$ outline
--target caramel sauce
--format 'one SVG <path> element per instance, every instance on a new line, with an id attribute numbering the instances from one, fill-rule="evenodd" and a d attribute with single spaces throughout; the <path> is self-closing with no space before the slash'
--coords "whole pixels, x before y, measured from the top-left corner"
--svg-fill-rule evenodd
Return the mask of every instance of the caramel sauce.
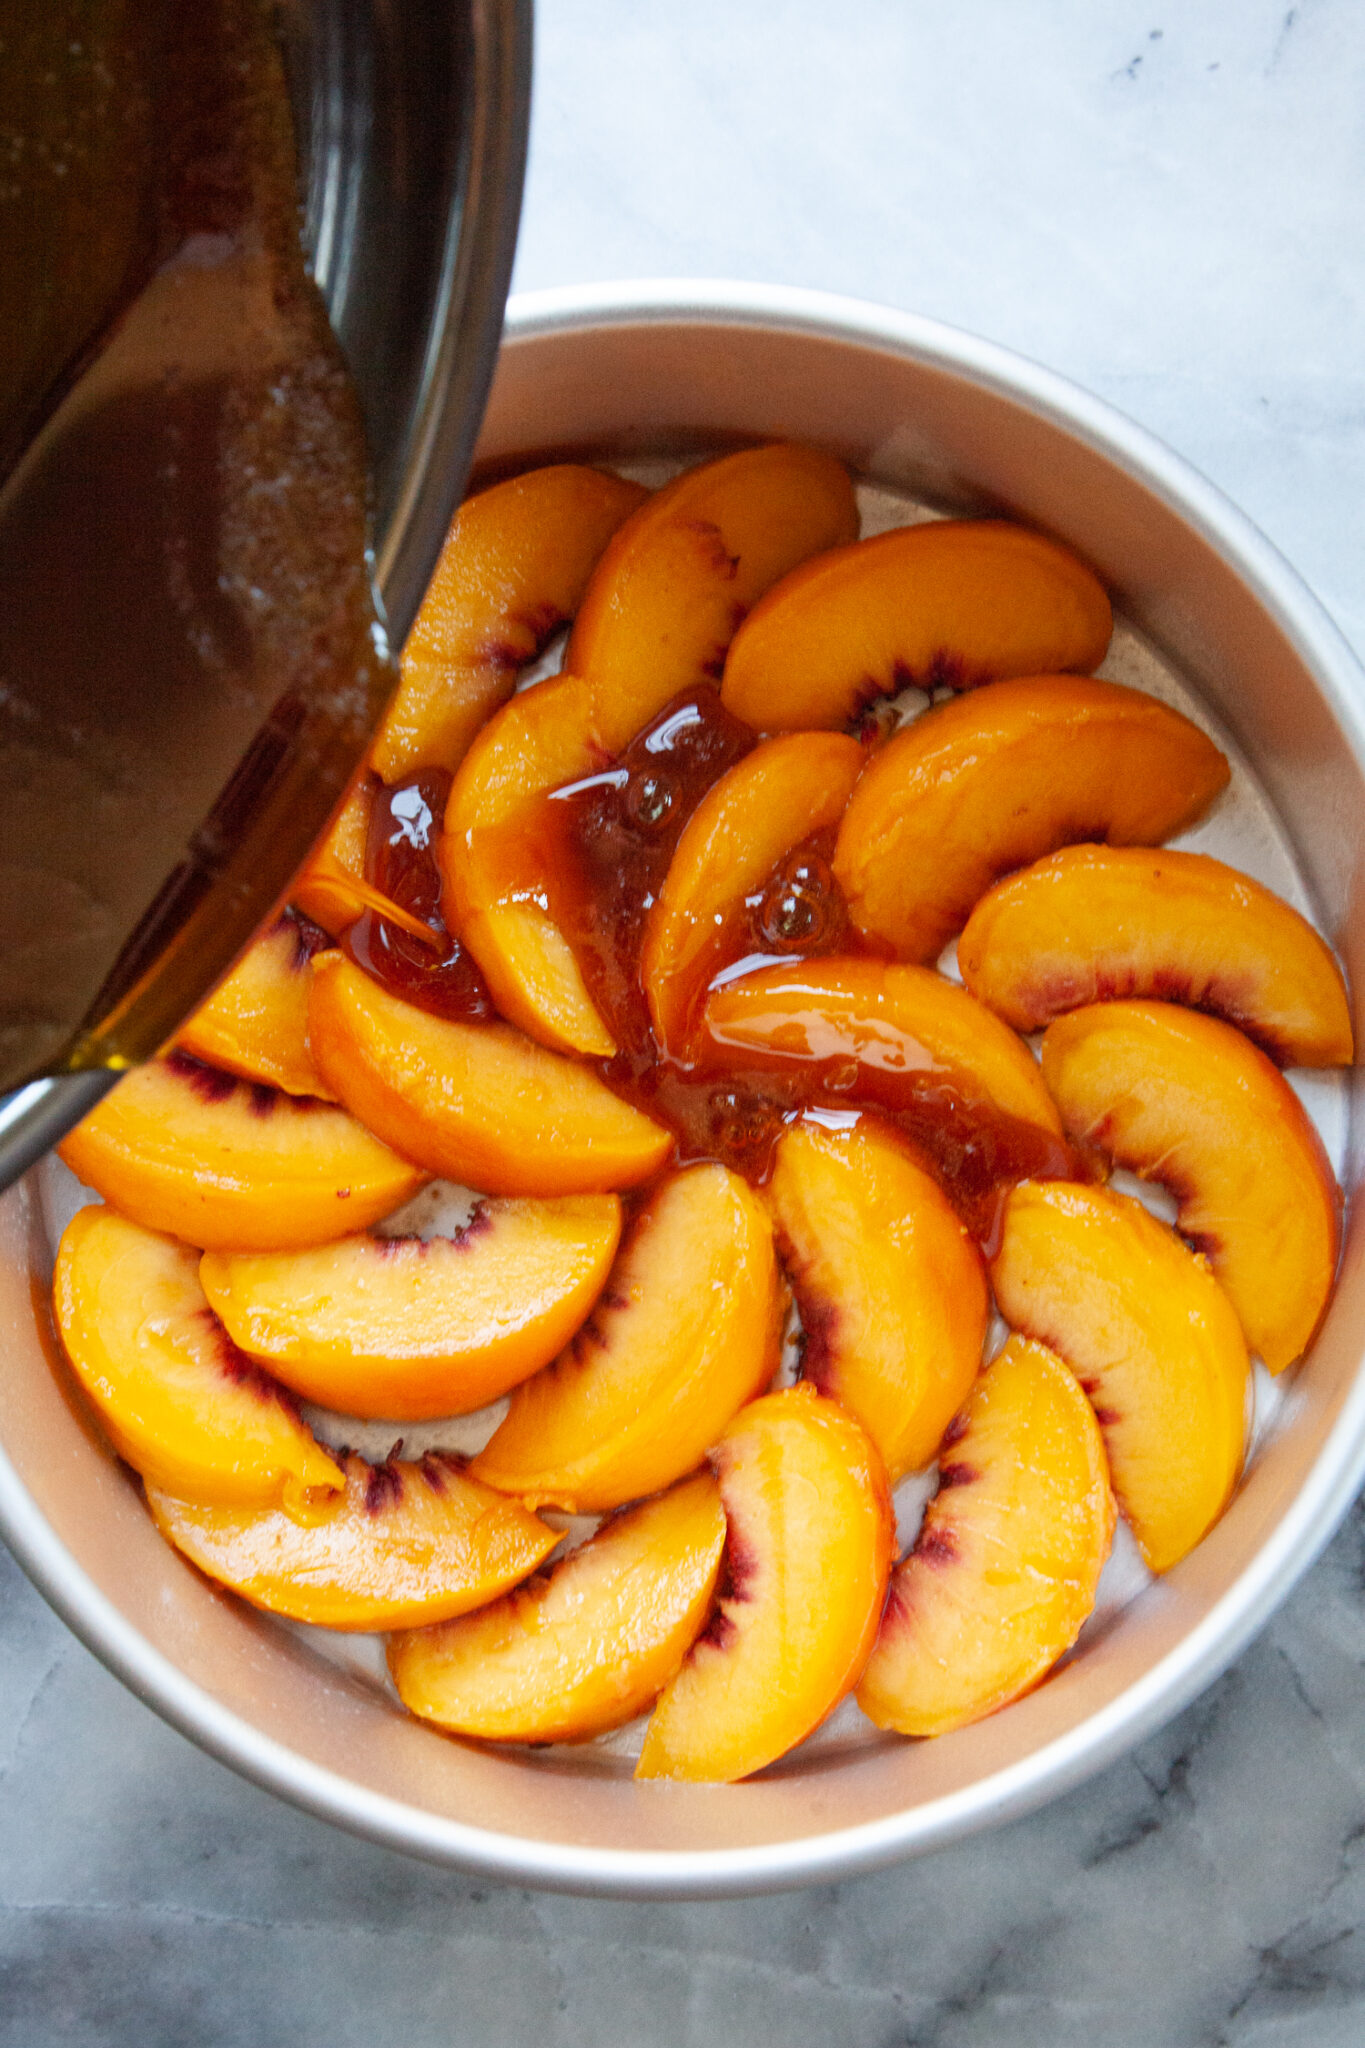
<path id="1" fill-rule="evenodd" d="M 830 827 L 801 841 L 779 860 L 757 890 L 729 913 L 696 960 L 689 978 L 691 991 L 681 1037 L 688 1050 L 685 1065 L 705 1056 L 703 1017 L 707 994 L 714 985 L 766 967 L 837 954 L 890 957 L 886 948 L 865 938 L 852 924 L 843 893 L 833 875 L 831 864 L 838 827 Z"/>
<path id="2" fill-rule="evenodd" d="M 297 177 L 288 96 L 265 0 L 54 0 L 24 10 L 0 71 L 0 136 L 10 168 L 0 186 L 0 255 L 8 282 L 0 371 L 0 1089 L 55 1067 L 123 1063 L 155 1051 L 264 917 L 339 796 L 393 677 L 373 606 L 368 565 L 366 447 L 357 400 L 300 248 Z"/>
<path id="3" fill-rule="evenodd" d="M 532 799 L 499 834 L 507 897 L 532 896 L 547 909 L 574 948 L 589 994 L 620 1048 L 614 1059 L 594 1063 L 613 1091 L 668 1128 L 676 1140 L 670 1166 L 716 1159 L 756 1184 L 768 1179 L 782 1132 L 804 1116 L 840 1126 L 867 1115 L 893 1127 L 937 1180 L 974 1236 L 989 1242 L 996 1230 L 1003 1193 L 1021 1178 L 1087 1178 L 1071 1145 L 970 1092 L 962 1075 L 935 1067 L 928 1053 L 908 1070 L 887 1071 L 851 1058 L 811 1058 L 722 1047 L 695 1032 L 684 1060 L 664 1056 L 653 1035 L 639 970 L 645 927 L 685 824 L 714 782 L 755 745 L 755 735 L 725 710 L 716 692 L 705 688 L 673 700 L 615 761 L 569 785 Z M 835 832 L 808 837 L 784 856 L 718 935 L 704 968 L 700 993 L 719 976 L 836 954 L 866 954 L 830 866 Z"/>
<path id="4" fill-rule="evenodd" d="M 367 910 L 341 939 L 342 950 L 359 966 L 404 999 L 435 1014 L 458 1022 L 491 1019 L 497 1014 L 483 978 L 471 956 L 446 927 L 441 909 L 441 879 L 435 853 L 451 783 L 449 772 L 428 768 L 394 785 L 377 784 L 371 799 L 365 859 L 365 878 L 391 902 L 430 926 L 432 943 L 426 946 L 409 931 Z"/>
<path id="5" fill-rule="evenodd" d="M 638 972 L 646 923 L 688 819 L 719 778 L 754 748 L 757 736 L 724 708 L 716 691 L 705 687 L 674 698 L 616 759 L 599 773 L 534 800 L 520 825 L 545 884 L 548 909 L 574 948 L 589 994 L 622 1052 L 607 1072 L 614 1087 L 628 1071 L 652 1066 L 659 1057 Z"/>

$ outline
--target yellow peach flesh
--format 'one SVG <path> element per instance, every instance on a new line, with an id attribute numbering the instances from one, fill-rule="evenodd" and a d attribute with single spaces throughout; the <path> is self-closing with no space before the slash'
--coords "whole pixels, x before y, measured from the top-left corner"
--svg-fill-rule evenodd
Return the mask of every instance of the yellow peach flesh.
<path id="1" fill-rule="evenodd" d="M 427 1170 L 498 1195 L 551 1195 L 604 1192 L 635 1185 L 658 1172 L 672 1148 L 671 1134 L 614 1095 L 593 1071 L 532 1042 L 510 1026 L 461 1024 L 429 1015 L 386 991 L 336 952 L 317 956 L 310 1002 L 310 1044 L 329 1085 L 363 1123 Z"/>
<path id="2" fill-rule="evenodd" d="M 645 1710 L 677 1671 L 708 1615 L 725 1542 L 726 1522 L 716 1482 L 702 1472 L 657 1498 L 605 1521 L 592 1538 L 550 1569 L 476 1614 L 390 1639 L 389 1666 L 400 1696 L 411 1711 L 457 1734 L 504 1742 L 580 1741 L 618 1726 Z"/>
<path id="3" fill-rule="evenodd" d="M 1033 1688 L 1071 1646 L 1091 1609 L 1114 1527 L 1114 1507 L 1099 1426 L 1071 1371 L 1044 1346 L 1014 1336 L 981 1377 L 942 1455 L 939 1486 L 912 1551 L 895 1570 L 877 1641 L 858 1689 L 858 1704 L 877 1726 L 916 1736 L 936 1736 L 991 1714 Z"/>
<path id="4" fill-rule="evenodd" d="M 271 1251 L 331 1241 L 388 1215 L 419 1189 L 428 1175 L 391 1150 L 343 1109 L 242 1081 L 178 1054 L 133 1070 L 60 1144 L 60 1156 L 79 1178 L 134 1221 L 202 1248 Z"/>
<path id="5" fill-rule="evenodd" d="M 310 949 L 297 922 L 283 917 L 256 941 L 210 999 L 182 1027 L 176 1043 L 194 1057 L 242 1077 L 266 1083 L 294 1094 L 326 1098 L 329 1093 L 310 1056 L 307 1038 L 307 1004 L 311 984 Z"/>
<path id="6" fill-rule="evenodd" d="M 359 1235 L 313 1251 L 278 1254 L 209 1253 L 200 1267 L 204 1291 L 235 1342 L 308 1400 L 359 1417 L 412 1421 L 463 1413 L 485 1406 L 552 1360 L 589 1313 L 606 1279 L 620 1233 L 620 1201 L 615 1195 L 585 1195 L 546 1200 L 491 1200 L 479 1204 L 469 1224 L 454 1238 L 392 1240 Z"/>
<path id="7" fill-rule="evenodd" d="M 460 1460 L 436 1451 L 417 1461 L 390 1460 L 378 1467 L 351 1453 L 340 1456 L 346 1487 L 301 1523 L 276 1510 L 218 1507 L 187 1501 L 149 1484 L 148 1505 L 162 1534 L 202 1571 L 257 1606 L 287 1618 L 344 1631 L 375 1631 L 425 1626 L 487 1604 L 534 1571 L 561 1538 L 523 1507 L 467 1477 Z"/>
<path id="8" fill-rule="evenodd" d="M 1163 1003 L 1136 1001 L 1089 1006 L 1054 1021 L 1042 1041 L 1043 1072 L 1071 1135 L 1140 1175 L 1164 1183 L 1178 1200 L 1178 1228 L 1194 1248 L 1204 1253 L 1237 1312 L 1250 1345 L 1278 1373 L 1306 1348 L 1326 1306 L 1335 1273 L 1340 1233 L 1340 1195 L 1317 1133 L 1292 1090 L 1265 1056 L 1231 1025 Z"/>
<path id="9" fill-rule="evenodd" d="M 795 1127 L 780 1140 L 767 1197 L 801 1314 L 804 1336 L 802 1373 L 820 1393 L 838 1400 L 862 1424 L 882 1457 L 891 1483 L 934 1459 L 943 1431 L 965 1398 L 979 1368 L 990 1308 L 981 1257 L 942 1191 L 890 1134 L 867 1122 L 851 1130 L 830 1131 L 812 1123 Z"/>
<path id="10" fill-rule="evenodd" d="M 884 1468 L 865 1432 L 839 1405 L 800 1385 L 752 1403 L 735 1418 L 712 1454 L 728 1521 L 729 1590 L 722 1594 L 719 1618 L 697 1643 L 651 1716 L 636 1774 L 642 1778 L 731 1781 L 761 1770 L 810 1734 L 856 1683 L 878 1627 L 892 1555 L 894 1524 Z"/>
<path id="11" fill-rule="evenodd" d="M 614 755 L 674 696 L 701 683 L 717 683 L 729 642 L 748 609 L 780 578 L 806 558 L 855 538 L 859 522 L 852 485 L 845 467 L 825 454 L 788 444 L 773 444 L 739 452 L 686 471 L 634 513 L 614 535 L 589 583 L 569 641 L 564 667 L 594 683 L 597 732 Z"/>
<path id="12" fill-rule="evenodd" d="M 1352 1062 L 1353 1035 L 1343 977 L 1327 945 L 1299 913 L 1252 879 L 1202 854 L 1082 845 L 1067 848 L 998 884 L 976 906 L 958 944 L 958 963 L 969 989 L 1019 1031 L 1035 1032 L 1066 1011 L 1102 1000 L 1155 997 L 1220 1015 L 1250 1037 L 1279 1064 L 1320 1067 Z"/>
<path id="13" fill-rule="evenodd" d="M 543 792 L 575 782 L 604 765 L 607 756 L 593 734 L 591 686 L 568 675 L 548 681 L 516 696 L 497 713 L 475 740 L 452 787 L 439 851 L 445 918 L 479 964 L 501 1015 L 549 1048 L 608 1058 L 617 1048 L 591 1000 L 573 951 L 547 907 L 544 856 L 530 827 Z"/>
<path id="14" fill-rule="evenodd" d="M 1241 1469 L 1247 1425 L 1250 1363 L 1235 1312 L 1206 1264 L 1138 1203 L 1101 1188 L 1063 1183 L 1027 1183 L 1013 1189 L 1006 1204 L 1000 1249 L 992 1265 L 992 1283 L 1001 1312 L 1014 1327 L 1048 1345 L 1074 1370 L 1101 1423 L 1116 1495 L 1150 1569 L 1163 1573 L 1189 1552 L 1222 1513 Z"/>
<path id="15" fill-rule="evenodd" d="M 764 1056 L 776 1062 L 846 1060 L 893 1075 L 940 1073 L 973 1099 L 984 1099 L 1002 1113 L 1060 1134 L 1060 1121 L 1037 1064 L 1014 1034 L 966 991 L 929 969 L 858 958 L 833 957 L 762 969 L 710 993 L 704 1013 L 705 1030 L 717 1046 L 750 1059 Z"/>
<path id="16" fill-rule="evenodd" d="M 372 766 L 389 783 L 420 767 L 456 768 L 490 712 L 511 695 L 518 670 L 537 656 L 556 628 L 575 615 L 593 567 L 612 534 L 648 495 L 639 485 L 575 463 L 542 467 L 475 494 L 459 508 L 403 652 L 400 684 L 371 749 Z"/>
<path id="17" fill-rule="evenodd" d="M 951 520 L 905 526 L 827 553 L 791 573 L 764 598 L 737 633 L 726 662 L 721 692 L 728 709 L 765 732 L 841 726 L 854 719 L 869 702 L 908 686 L 969 688 L 995 679 L 1055 670 L 1091 670 L 1104 656 L 1113 626 L 1109 600 L 1092 572 L 1070 551 L 1039 534 L 1003 521 Z"/>
<path id="18" fill-rule="evenodd" d="M 204 1501 L 304 1511 L 311 1499 L 342 1488 L 343 1476 L 276 1385 L 238 1353 L 212 1312 L 198 1281 L 198 1254 L 99 1205 L 80 1209 L 61 1237 L 53 1283 L 54 1314 L 67 1356 L 117 1452 L 151 1483 Z"/>
<path id="19" fill-rule="evenodd" d="M 1068 843 L 1150 844 L 1163 840 L 1197 819 L 1227 782 L 1227 762 L 1210 740 L 1184 716 L 1142 692 L 1084 676 L 1036 675 L 1001 682 L 931 709 L 889 741 L 865 769 L 843 819 L 833 864 L 856 927 L 911 961 L 934 961 L 987 889 L 1002 875 Z"/>
<path id="20" fill-rule="evenodd" d="M 778 1363 L 784 1299 L 766 1213 L 755 1193 L 719 1164 L 687 1168 L 664 1183 L 632 1226 L 596 1311 L 557 1363 L 514 1390 L 508 1414 L 470 1468 L 481 1478 L 532 1503 L 588 1512 L 606 1510 L 665 1486 L 695 1467 L 739 1407 L 770 1380 Z"/>

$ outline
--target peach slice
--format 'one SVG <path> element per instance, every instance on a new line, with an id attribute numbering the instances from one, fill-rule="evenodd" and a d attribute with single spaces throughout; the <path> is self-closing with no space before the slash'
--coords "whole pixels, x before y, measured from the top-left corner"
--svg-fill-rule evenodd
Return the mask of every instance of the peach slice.
<path id="1" fill-rule="evenodd" d="M 430 584 L 402 652 L 401 681 L 371 748 L 371 764 L 384 781 L 395 782 L 418 767 L 456 768 L 485 720 L 513 692 L 517 671 L 540 653 L 553 632 L 576 613 L 590 574 L 614 531 L 649 496 L 641 486 L 596 469 L 558 463 L 510 479 L 467 499 L 457 512 Z"/>
<path id="2" fill-rule="evenodd" d="M 335 951 L 316 956 L 309 1014 L 310 1045 L 329 1084 L 366 1127 L 430 1171 L 498 1195 L 556 1195 L 604 1192 L 636 1185 L 658 1172 L 672 1149 L 672 1134 L 617 1097 L 593 1071 L 531 1042 L 510 1026 L 459 1023 L 431 1016 L 388 992 Z"/>
<path id="3" fill-rule="evenodd" d="M 810 1734 L 857 1681 L 876 1632 L 892 1557 L 894 1523 L 885 1473 L 875 1448 L 853 1417 L 806 1385 L 765 1396 L 739 1412 L 712 1454 L 728 1521 L 729 1584 L 722 1595 L 719 1614 L 661 1697 L 649 1724 L 636 1776 L 730 1782 L 763 1768 Z"/>
<path id="4" fill-rule="evenodd" d="M 195 1058 L 250 1080 L 262 1081 L 291 1094 L 327 1097 L 329 1093 L 310 1056 L 307 1037 L 307 1009 L 311 980 L 310 959 L 326 936 L 287 916 L 281 918 L 257 939 L 209 1000 L 182 1027 L 176 1043 Z"/>
<path id="5" fill-rule="evenodd" d="M 742 451 L 687 471 L 641 506 L 614 535 L 590 580 L 570 638 L 564 667 L 595 684 L 597 732 L 613 755 L 674 696 L 703 682 L 719 680 L 727 647 L 745 613 L 767 589 L 808 557 L 855 538 L 859 521 L 853 489 L 844 465 L 812 449 L 775 443 Z"/>
<path id="6" fill-rule="evenodd" d="M 865 1121 L 854 1129 L 831 1131 L 810 1123 L 794 1127 L 780 1141 L 767 1197 L 802 1319 L 804 1335 L 803 1374 L 821 1393 L 837 1400 L 862 1424 L 883 1459 L 891 1483 L 934 1459 L 942 1432 L 963 1402 L 980 1366 L 990 1307 L 981 1256 L 937 1184 L 890 1134 Z"/>
<path id="7" fill-rule="evenodd" d="M 1068 1009 L 1115 998 L 1155 996 L 1213 1013 L 1235 1024 L 1281 1065 L 1330 1066 L 1352 1062 L 1353 1036 L 1344 982 L 1328 946 L 1299 913 L 1253 880 L 1206 855 L 1084 845 L 1069 847 L 1000 883 L 977 904 L 958 943 L 958 962 L 969 989 L 1018 1030 L 1034 1032 Z"/>
<path id="8" fill-rule="evenodd" d="M 838 823 L 866 757 L 860 746 L 844 734 L 796 733 L 765 742 L 730 769 L 703 798 L 683 831 L 647 926 L 641 960 L 641 975 L 660 1046 L 676 1054 L 684 1048 L 694 1002 L 726 952 L 726 941 L 744 914 L 746 898 L 761 888 L 780 859 L 803 840 Z"/>
<path id="9" fill-rule="evenodd" d="M 1115 1493 L 1150 1569 L 1163 1573 L 1186 1555 L 1219 1517 L 1236 1483 L 1245 1448 L 1249 1369 L 1246 1345 L 1235 1312 L 1206 1263 L 1137 1202 L 1102 1188 L 1062 1183 L 1024 1183 L 1008 1195 L 999 1252 L 992 1264 L 992 1284 L 1001 1312 L 1014 1327 L 1048 1345 L 1075 1371 L 1102 1427 Z"/>
<path id="10" fill-rule="evenodd" d="M 614 1194 L 480 1202 L 468 1224 L 454 1237 L 388 1239 L 361 1235 L 324 1247 L 293 1253 L 207 1253 L 201 1265 L 202 1287 L 233 1339 L 303 1397 L 344 1414 L 409 1422 L 468 1412 L 490 1403 L 551 1360 L 588 1315 L 607 1277 L 620 1233 L 620 1201 Z"/>
<path id="11" fill-rule="evenodd" d="M 1299 1356 L 1315 1332 L 1331 1290 L 1340 1239 L 1340 1194 L 1316 1131 L 1290 1087 L 1264 1055 L 1230 1024 L 1159 1002 L 1134 1001 L 1092 1005 L 1055 1020 L 1042 1041 L 1043 1072 L 1071 1135 L 1142 1177 L 1165 1183 L 1178 1202 L 1177 1228 L 1196 1250 L 1204 1253 L 1237 1312 L 1249 1343 L 1275 1374 Z"/>
<path id="12" fill-rule="evenodd" d="M 375 1466 L 351 1452 L 338 1454 L 346 1485 L 302 1523 L 277 1510 L 214 1506 L 190 1502 L 149 1484 L 146 1498 L 160 1532 L 202 1571 L 255 1605 L 285 1618 L 345 1631 L 375 1631 L 425 1626 L 483 1606 L 532 1573 L 561 1537 L 521 1506 L 471 1479 L 457 1457 L 434 1451 L 415 1461 L 388 1460 Z"/>
<path id="13" fill-rule="evenodd" d="M 869 701 L 908 686 L 967 688 L 996 679 L 1059 670 L 1091 670 L 1104 657 L 1113 627 L 1109 600 L 1094 574 L 1068 549 L 1038 533 L 1000 520 L 951 520 L 906 526 L 833 551 L 793 571 L 757 605 L 736 636 L 726 662 L 721 694 L 728 708 L 763 731 L 842 726 L 856 717 Z"/>
<path id="14" fill-rule="evenodd" d="M 676 1672 L 708 1616 L 725 1542 L 726 1521 L 716 1482 L 700 1472 L 661 1496 L 606 1520 L 591 1539 L 539 1576 L 473 1615 L 390 1639 L 387 1658 L 398 1693 L 411 1711 L 455 1733 L 502 1742 L 580 1741 L 619 1726 L 647 1709 Z"/>
<path id="15" fill-rule="evenodd" d="M 252 1083 L 242 1082 L 181 1052 L 130 1071 L 106 1099 L 62 1140 L 59 1154 L 76 1175 L 133 1220 L 202 1248 L 270 1251 L 328 1242 L 388 1215 L 418 1190 L 429 1176 L 398 1156 L 341 1108 Z"/>
<path id="16" fill-rule="evenodd" d="M 912 1736 L 935 1736 L 987 1716 L 1032 1689 L 1071 1646 L 1091 1609 L 1114 1529 L 1115 1513 L 1099 1425 L 1071 1371 L 1043 1345 L 1012 1336 L 982 1377 L 945 1443 L 937 1493 L 929 1505 L 914 1548 L 896 1569 L 877 1641 L 858 1689 L 858 1704 L 876 1725 Z"/>
<path id="17" fill-rule="evenodd" d="M 669 1178 L 635 1220 L 595 1312 L 556 1364 L 514 1390 L 507 1416 L 470 1467 L 477 1476 L 530 1502 L 582 1512 L 604 1511 L 670 1484 L 696 1466 L 738 1408 L 770 1380 L 778 1365 L 785 1298 L 766 1214 L 757 1195 L 728 1169 L 715 1164 L 692 1167 Z"/>
<path id="18" fill-rule="evenodd" d="M 941 1076 L 975 1101 L 982 1099 L 1006 1115 L 1060 1134 L 1061 1124 L 1036 1060 L 1005 1025 L 965 990 L 930 969 L 859 958 L 831 957 L 810 962 L 764 968 L 711 992 L 703 1019 L 710 1038 L 728 1053 L 773 1061 L 856 1062 L 863 1085 L 878 1075 L 894 1079 Z"/>
<path id="19" fill-rule="evenodd" d="M 545 861 L 527 824 L 543 792 L 580 780 L 604 766 L 608 757 L 592 731 L 592 686 L 573 676 L 552 679 L 516 696 L 495 715 L 471 747 L 451 791 L 440 850 L 445 920 L 476 959 L 502 1016 L 551 1049 L 607 1058 L 617 1050 L 590 997 L 573 950 L 549 910 L 544 879 Z"/>
<path id="20" fill-rule="evenodd" d="M 314 1439 L 281 1389 L 236 1349 L 211 1311 L 197 1277 L 198 1254 L 97 1204 L 79 1210 L 65 1229 L 58 1251 L 53 1286 L 54 1313 L 66 1352 L 116 1451 L 152 1484 L 208 1502 L 281 1507 L 290 1513 L 306 1512 L 316 1497 L 342 1488 L 344 1475 Z"/>
<path id="21" fill-rule="evenodd" d="M 1036 675 L 995 684 L 991 689 L 938 706 L 892 738 L 865 769 L 844 816 L 833 863 L 855 925 L 913 961 L 933 960 L 963 923 L 975 903 L 1000 876 L 1070 842 L 1100 840 L 1127 845 L 1159 842 L 1193 822 L 1228 782 L 1226 758 L 1190 720 L 1143 692 L 1085 677 Z"/>

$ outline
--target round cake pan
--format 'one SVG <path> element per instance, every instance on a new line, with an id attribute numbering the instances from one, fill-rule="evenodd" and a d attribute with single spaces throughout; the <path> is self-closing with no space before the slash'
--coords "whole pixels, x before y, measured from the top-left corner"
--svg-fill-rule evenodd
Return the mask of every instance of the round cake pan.
<path id="1" fill-rule="evenodd" d="M 397 1848 L 524 1883 L 603 1894 L 720 1896 L 838 1878 L 925 1850 L 1027 1811 L 1108 1763 L 1179 1710 L 1238 1653 L 1326 1542 L 1365 1474 L 1365 1245 L 1352 1202 L 1335 1302 L 1220 1524 L 1181 1566 L 1116 1612 L 1041 1689 L 994 1718 L 931 1743 L 868 1737 L 818 1745 L 740 1787 L 635 1785 L 624 1760 L 600 1750 L 497 1753 L 441 1738 L 404 1715 L 387 1696 L 196 1575 L 155 1533 L 132 1479 L 107 1451 L 70 1390 L 44 1306 L 51 1253 L 32 1176 L 0 1204 L 0 1528 L 32 1578 L 80 1636 L 136 1693 L 218 1758 L 318 1815 Z M 564 452 L 623 459 L 789 436 L 832 450 L 865 477 L 951 509 L 1008 511 L 1069 541 L 1098 568 L 1125 614 L 1187 678 L 1251 764 L 1287 832 L 1317 912 L 1357 988 L 1364 985 L 1365 681 L 1344 641 L 1276 550 L 1204 480 L 1139 428 L 1054 375 L 989 344 L 910 316 L 797 291 L 691 283 L 597 287 L 514 299 L 476 464 L 485 478 Z M 1361 1170 L 1354 1127 L 1345 1145 L 1348 1199 Z"/>

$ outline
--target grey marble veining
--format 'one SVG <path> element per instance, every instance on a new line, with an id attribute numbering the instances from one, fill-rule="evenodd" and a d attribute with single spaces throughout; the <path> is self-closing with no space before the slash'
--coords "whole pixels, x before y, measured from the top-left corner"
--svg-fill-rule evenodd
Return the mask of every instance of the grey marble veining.
<path id="1" fill-rule="evenodd" d="M 1357 2048 L 1365 2033 L 1365 1518 L 1359 1509 L 1265 1635 L 1202 1700 L 1127 1760 L 1038 1815 L 920 1862 L 833 1888 L 727 1905 L 629 1905 L 539 1896 L 431 1869 L 338 1834 L 242 1783 L 168 1730 L 95 1664 L 0 1554 L 0 2048 L 253 2048 L 256 2043 L 541 2048 L 767 2048 Z M 1365 11 L 1356 0 L 1184 0 L 1175 8 L 1112 0 L 687 0 L 539 0 L 539 77 L 519 286 L 656 274 L 754 277 L 845 291 L 957 321 L 1050 362 L 1137 415 L 1220 482 L 1291 556 L 1365 652 L 1361 501 L 1365 480 Z"/>

